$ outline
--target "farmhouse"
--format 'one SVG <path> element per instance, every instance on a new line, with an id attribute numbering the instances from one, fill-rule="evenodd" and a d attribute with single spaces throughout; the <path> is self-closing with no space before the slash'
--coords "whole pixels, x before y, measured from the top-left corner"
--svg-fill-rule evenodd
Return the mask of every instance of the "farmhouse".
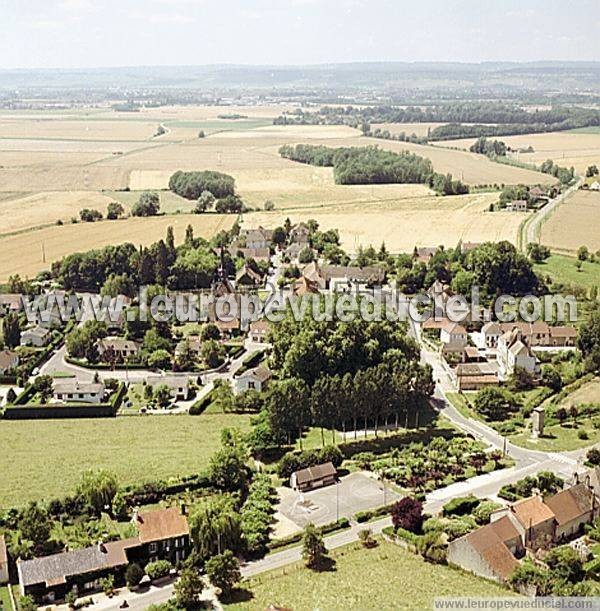
<path id="1" fill-rule="evenodd" d="M 101 579 L 114 573 L 121 581 L 125 568 L 128 563 L 126 548 L 137 543 L 135 538 L 107 543 L 102 543 L 86 548 L 18 562 L 17 566 L 21 596 L 32 595 L 37 601 L 52 602 L 62 599 L 73 589 L 79 596 L 85 592 L 99 589 Z"/>
<path id="2" fill-rule="evenodd" d="M 98 590 L 101 586 L 101 579 L 110 575 L 114 575 L 117 586 L 123 584 L 126 567 L 130 563 L 136 563 L 143 567 L 149 562 L 161 559 L 169 560 L 173 564 L 183 561 L 189 554 L 190 548 L 189 526 L 184 508 L 173 507 L 142 513 L 134 513 L 132 522 L 137 531 L 137 535 L 127 539 L 94 545 L 86 548 L 24 561 L 18 561 L 17 565 L 20 591 L 22 595 L 32 595 L 37 602 L 52 602 L 63 599 L 72 590 L 79 596 L 87 592 Z"/>
<path id="3" fill-rule="evenodd" d="M 187 557 L 190 547 L 190 536 L 189 527 L 186 515 L 186 508 L 172 507 L 143 513 L 135 512 L 132 521 L 138 532 L 139 545 L 131 552 L 131 562 L 141 558 L 146 562 L 150 562 L 165 558 L 174 564 L 182 561 Z"/>
<path id="4" fill-rule="evenodd" d="M 309 294 L 319 294 L 319 286 L 317 282 L 310 280 L 304 276 L 296 280 L 292 285 L 292 295 L 299 297 Z"/>
<path id="5" fill-rule="evenodd" d="M 267 337 L 270 329 L 270 323 L 266 320 L 263 319 L 254 321 L 250 324 L 249 331 L 249 336 L 251 341 L 258 343 L 263 343 L 267 341 Z"/>
<path id="6" fill-rule="evenodd" d="M 257 229 L 243 230 L 241 235 L 245 240 L 246 248 L 257 249 L 264 249 L 270 246 L 272 238 L 272 231 L 259 226 Z"/>
<path id="7" fill-rule="evenodd" d="M 549 345 L 559 347 L 571 347 L 575 346 L 577 335 L 577 330 L 572 326 L 554 326 L 549 328 L 549 332 L 550 338 Z"/>
<path id="8" fill-rule="evenodd" d="M 104 397 L 105 387 L 102 382 L 95 383 L 81 382 L 77 380 L 65 379 L 56 379 L 53 384 L 53 398 L 58 401 L 69 402 L 79 402 L 96 404 L 101 403 Z"/>
<path id="9" fill-rule="evenodd" d="M 481 333 L 484 340 L 485 346 L 490 349 L 492 348 L 496 348 L 499 339 L 502 334 L 502 328 L 498 323 L 494 322 L 489 322 L 484 324 L 481 330 Z"/>
<path id="10" fill-rule="evenodd" d="M 290 243 L 298 245 L 302 248 L 308 245 L 309 241 L 310 231 L 308 227 L 305 223 L 299 223 L 292 228 L 290 232 L 289 239 Z"/>
<path id="11" fill-rule="evenodd" d="M 236 273 L 236 287 L 257 287 L 261 285 L 263 280 L 262 275 L 247 265 L 245 265 Z"/>
<path id="12" fill-rule="evenodd" d="M 112 361 L 110 360 L 124 361 L 129 358 L 138 354 L 141 350 L 140 346 L 137 342 L 118 337 L 109 337 L 98 340 L 97 345 L 98 354 L 103 361 Z"/>
<path id="13" fill-rule="evenodd" d="M 19 362 L 19 357 L 17 353 L 13 351 L 7 350 L 0 350 L 0 375 L 3 375 L 17 367 Z"/>
<path id="14" fill-rule="evenodd" d="M 475 574 L 501 583 L 507 580 L 510 575 L 519 564 L 515 556 L 522 556 L 525 552 L 522 542 L 520 533 L 510 519 L 505 516 L 449 543 L 448 548 L 447 561 Z"/>
<path id="15" fill-rule="evenodd" d="M 466 329 L 461 324 L 450 322 L 442 327 L 440 333 L 440 339 L 442 343 L 442 349 L 443 353 L 458 352 L 462 352 L 466 346 L 468 341 Z"/>
<path id="16" fill-rule="evenodd" d="M 514 212 L 527 212 L 527 200 L 516 200 L 507 204 L 506 210 Z"/>
<path id="17" fill-rule="evenodd" d="M 499 381 L 497 373 L 498 367 L 493 363 L 486 362 L 484 363 L 462 363 L 457 366 L 455 372 L 456 382 L 458 389 L 462 391 L 467 390 L 479 390 L 488 386 L 494 385 L 498 385 Z"/>
<path id="18" fill-rule="evenodd" d="M 254 259 L 256 261 L 268 262 L 270 259 L 270 250 L 268 247 L 264 248 L 256 248 L 238 247 L 234 245 L 227 250 L 233 259 L 241 255 L 246 260 L 250 258 Z M 214 252 L 219 256 L 220 251 L 214 248 Z"/>
<path id="19" fill-rule="evenodd" d="M 0 314 L 5 314 L 10 312 L 14 313 L 19 312 L 23 309 L 23 295 L 17 293 L 15 294 L 0 294 Z"/>
<path id="20" fill-rule="evenodd" d="M 529 346 L 523 338 L 520 330 L 516 328 L 511 331 L 505 333 L 498 339 L 497 354 L 497 361 L 499 366 L 501 378 L 504 379 L 513 375 L 516 368 L 521 368 L 532 374 L 538 373 L 538 363 Z"/>
<path id="21" fill-rule="evenodd" d="M 51 331 L 40 326 L 37 326 L 30 329 L 27 329 L 21 333 L 21 338 L 20 342 L 21 346 L 25 346 L 42 347 L 48 344 L 51 338 Z"/>
<path id="22" fill-rule="evenodd" d="M 261 391 L 265 388 L 272 376 L 271 371 L 264 367 L 259 367 L 249 370 L 236 377 L 234 381 L 234 390 L 236 394 L 252 389 L 253 390 Z"/>
<path id="23" fill-rule="evenodd" d="M 151 375 L 146 378 L 146 382 L 154 389 L 158 386 L 166 386 L 170 389 L 171 397 L 175 400 L 187 400 L 189 393 L 189 381 L 187 376 L 179 375 Z"/>
<path id="24" fill-rule="evenodd" d="M 526 549 L 534 552 L 541 548 L 546 549 L 580 534 L 585 524 L 591 524 L 600 512 L 600 502 L 588 480 L 584 483 L 577 483 L 544 500 L 538 495 L 518 501 L 493 513 L 489 524 L 449 543 L 448 548 L 448 562 L 461 567 L 478 575 L 501 582 L 506 581 L 518 563 L 517 558 L 524 556 Z"/>
<path id="25" fill-rule="evenodd" d="M 582 483 L 566 489 L 546 500 L 546 504 L 555 515 L 556 523 L 555 540 L 565 540 L 582 532 L 584 525 L 591 523 L 596 515 L 598 515 L 599 505 L 592 489 Z"/>
<path id="26" fill-rule="evenodd" d="M 5 539 L 4 535 L 0 535 L 0 585 L 8 583 L 9 579 L 8 558 L 7 548 Z"/>
<path id="27" fill-rule="evenodd" d="M 305 266 L 302 272 L 303 277 L 314 284 L 321 290 L 325 289 L 342 291 L 360 287 L 360 285 L 373 286 L 382 284 L 385 279 L 385 272 L 383 268 L 378 266 L 367 266 L 363 267 L 353 266 L 341 266 L 325 265 L 321 266 L 318 262 L 314 261 Z"/>
<path id="28" fill-rule="evenodd" d="M 293 489 L 301 491 L 307 491 L 316 488 L 322 487 L 336 483 L 337 471 L 331 461 L 323 464 L 317 465 L 296 471 L 290 476 L 290 485 Z"/>

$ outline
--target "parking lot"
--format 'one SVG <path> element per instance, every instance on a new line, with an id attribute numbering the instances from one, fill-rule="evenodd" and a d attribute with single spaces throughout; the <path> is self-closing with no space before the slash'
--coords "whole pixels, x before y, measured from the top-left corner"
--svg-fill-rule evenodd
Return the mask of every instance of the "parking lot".
<path id="1" fill-rule="evenodd" d="M 337 517 L 345 517 L 350 518 L 357 512 L 375 508 L 398 500 L 402 497 L 388 488 L 384 491 L 383 483 L 360 473 L 353 473 L 340 479 L 338 484 L 302 493 L 286 488 L 279 488 L 278 492 L 280 500 L 278 508 L 279 512 L 302 528 L 310 521 L 316 525 L 323 525 L 335 521 Z"/>

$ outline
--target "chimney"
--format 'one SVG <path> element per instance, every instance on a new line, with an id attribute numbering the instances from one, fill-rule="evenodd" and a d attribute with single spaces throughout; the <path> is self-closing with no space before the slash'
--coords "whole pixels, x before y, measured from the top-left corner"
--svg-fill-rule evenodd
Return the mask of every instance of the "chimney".
<path id="1" fill-rule="evenodd" d="M 181 508 L 181 514 L 186 517 L 188 512 L 186 504 L 183 501 L 181 504 L 180 510 Z"/>
<path id="2" fill-rule="evenodd" d="M 132 518 L 132 522 L 135 524 L 142 521 L 139 515 L 139 507 L 135 507 L 133 511 Z"/>
<path id="3" fill-rule="evenodd" d="M 98 549 L 101 553 L 107 553 L 107 549 L 102 540 L 99 540 L 97 545 Z"/>

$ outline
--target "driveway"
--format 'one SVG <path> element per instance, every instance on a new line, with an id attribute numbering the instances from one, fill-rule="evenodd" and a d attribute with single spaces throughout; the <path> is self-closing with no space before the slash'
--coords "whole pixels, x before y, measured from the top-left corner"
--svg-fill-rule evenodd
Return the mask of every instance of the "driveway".
<path id="1" fill-rule="evenodd" d="M 384 490 L 383 483 L 361 473 L 353 473 L 340 479 L 338 484 L 308 492 L 300 493 L 289 488 L 279 488 L 278 492 L 280 500 L 278 510 L 282 514 L 300 527 L 304 527 L 308 522 L 321 526 L 335 521 L 339 517 L 352 518 L 356 512 L 372 509 L 402 498 L 388 487 Z"/>

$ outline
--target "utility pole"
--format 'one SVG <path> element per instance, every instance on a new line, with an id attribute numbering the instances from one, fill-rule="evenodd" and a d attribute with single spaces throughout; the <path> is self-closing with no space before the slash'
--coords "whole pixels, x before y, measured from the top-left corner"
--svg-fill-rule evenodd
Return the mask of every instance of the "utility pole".
<path id="1" fill-rule="evenodd" d="M 340 479 L 336 480 L 336 522 L 340 521 L 339 520 L 339 480 Z"/>

